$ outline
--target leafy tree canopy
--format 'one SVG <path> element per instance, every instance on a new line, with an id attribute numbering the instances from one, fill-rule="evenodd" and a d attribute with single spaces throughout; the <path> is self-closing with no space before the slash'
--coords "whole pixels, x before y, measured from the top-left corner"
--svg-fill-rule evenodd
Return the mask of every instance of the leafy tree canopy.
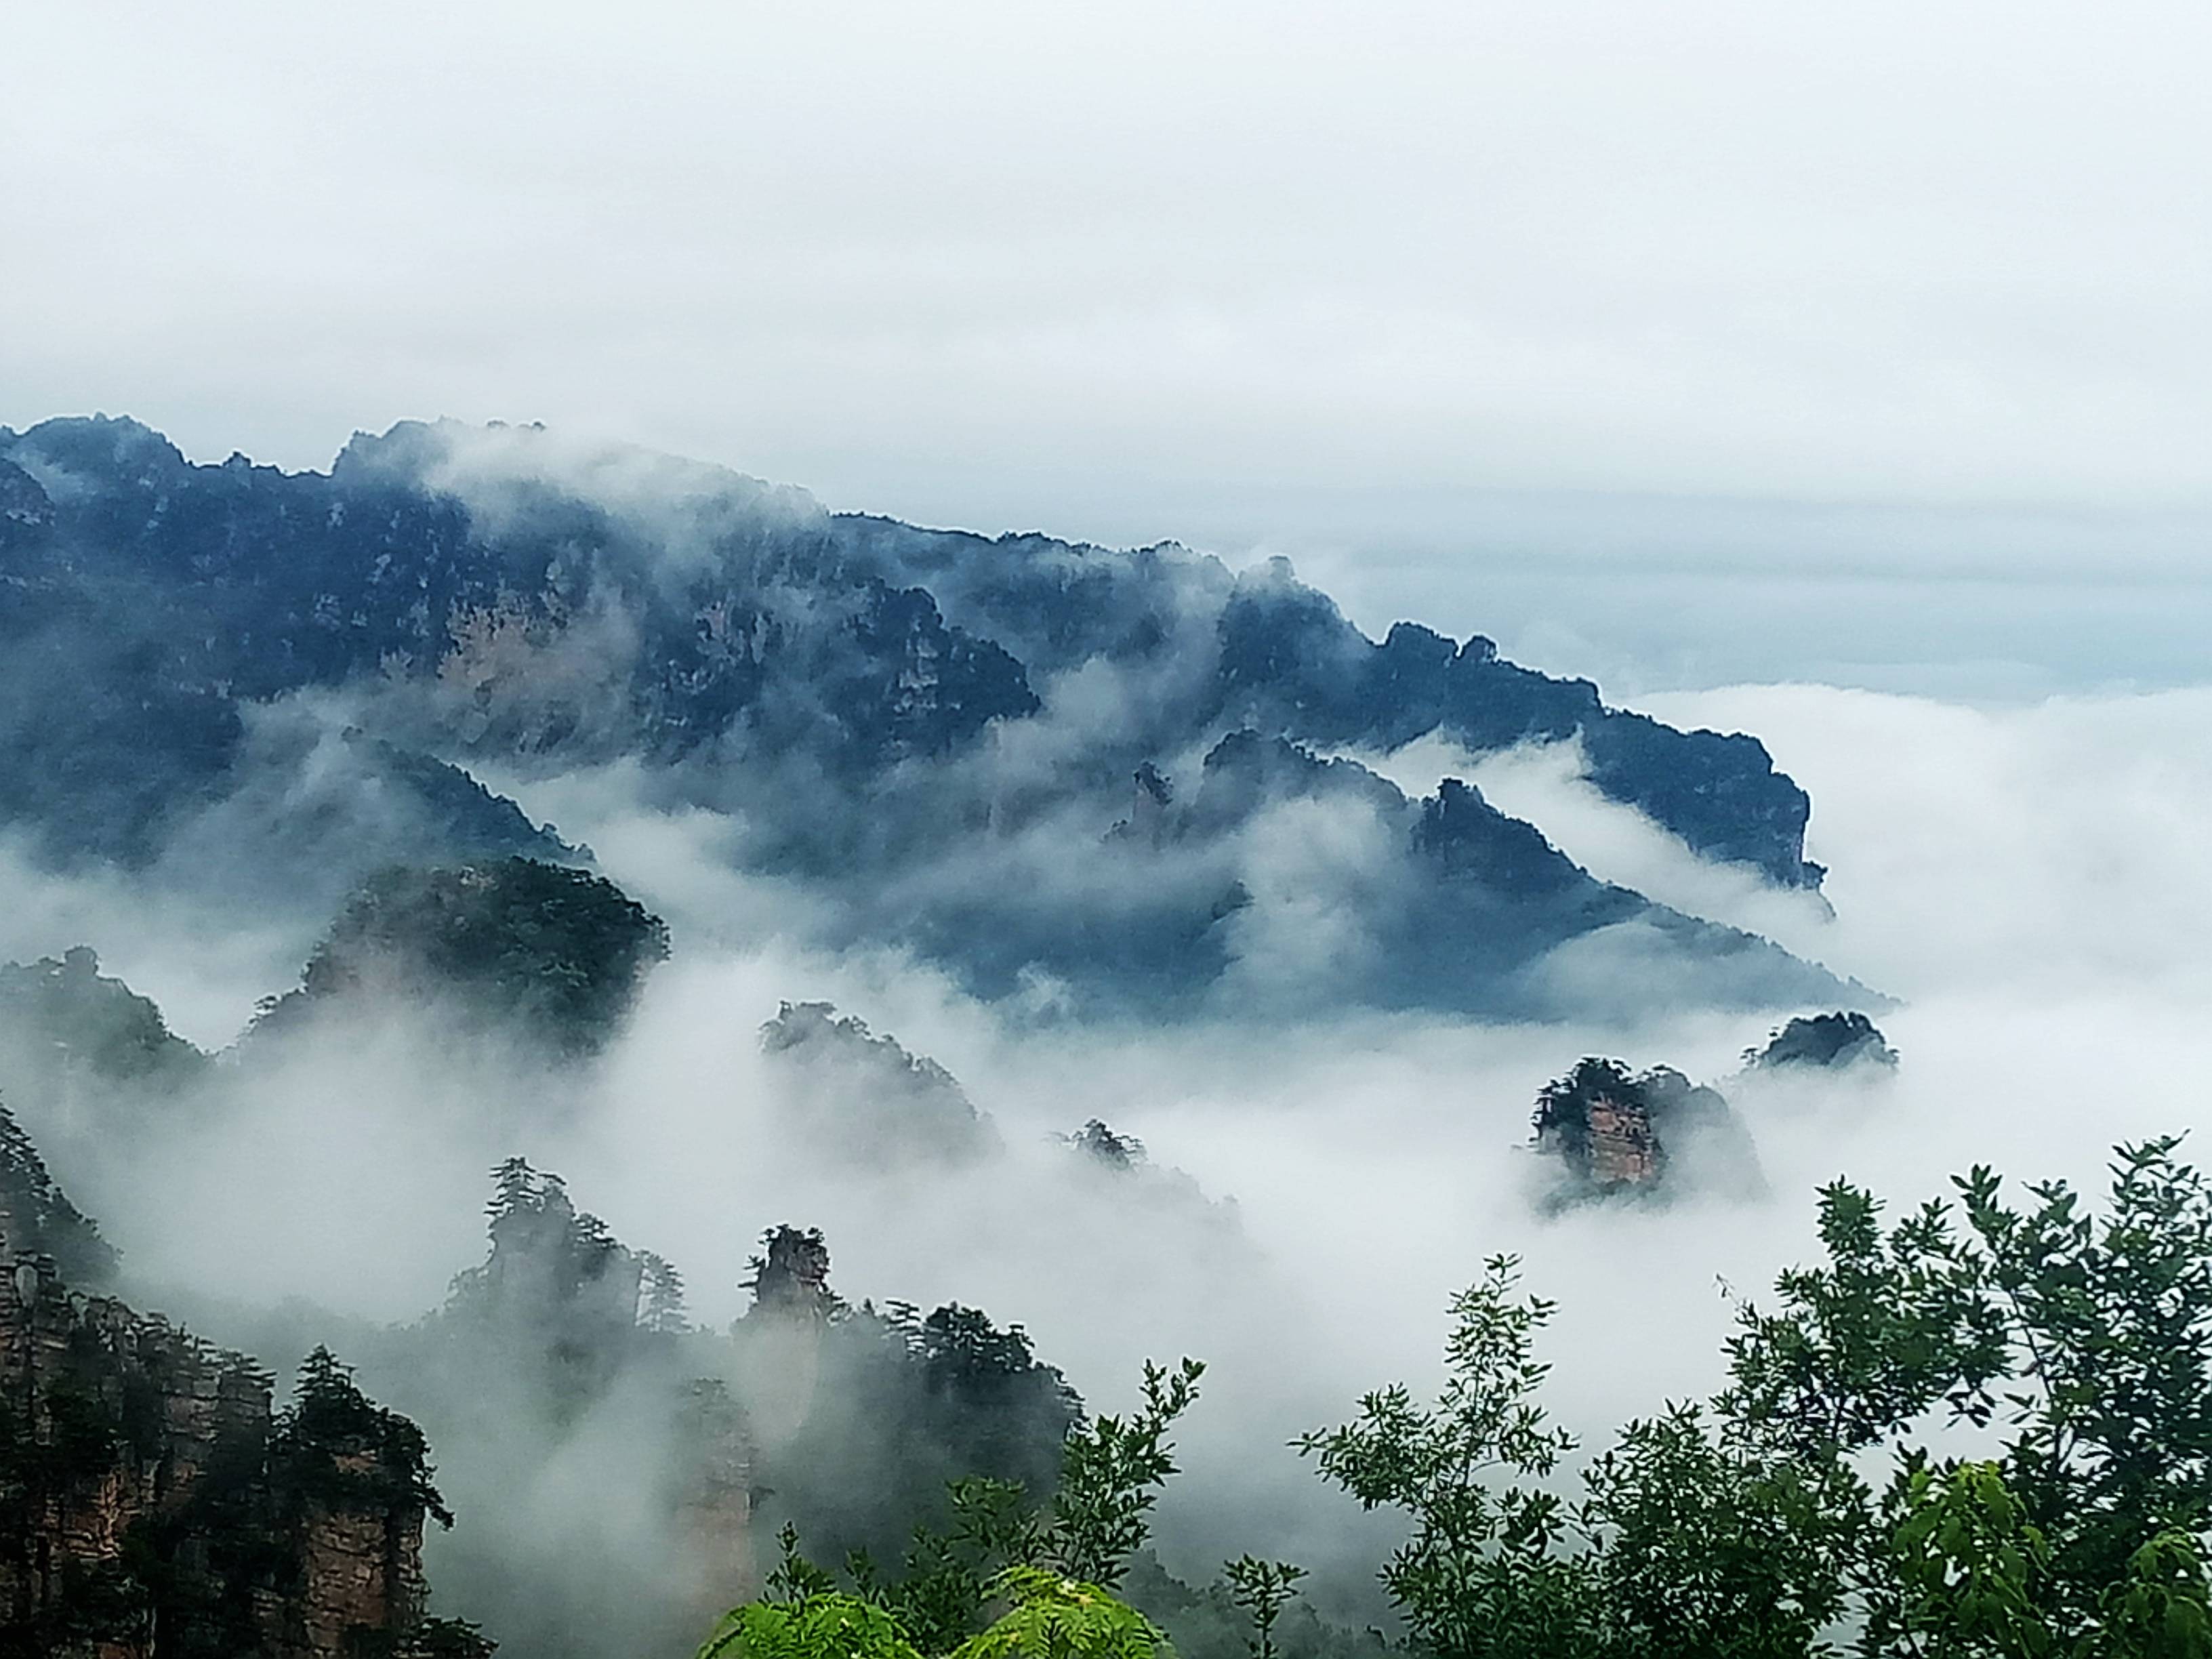
<path id="1" fill-rule="evenodd" d="M 1801 1659 L 1849 1652 L 1875 1659 L 2174 1659 L 2212 1655 L 2212 1189 L 2163 1139 L 2118 1148 L 2101 1212 L 2061 1182 L 2032 1185 L 2018 1205 L 1985 1168 L 1957 1180 L 1955 1194 L 1887 1224 L 1874 1195 L 1839 1181 L 1820 1194 L 1823 1264 L 1780 1274 L 1772 1307 L 1740 1306 L 1723 1393 L 1627 1425 L 1567 1496 L 1555 1475 L 1576 1445 L 1544 1415 L 1536 1342 L 1553 1306 L 1518 1292 L 1516 1262 L 1501 1256 L 1453 1304 L 1443 1388 L 1432 1404 L 1398 1384 L 1370 1393 L 1351 1423 L 1300 1441 L 1322 1473 L 1366 1506 L 1401 1510 L 1411 1532 L 1380 1575 L 1417 1651 L 1448 1659 L 1582 1654 L 1632 1659 Z M 1938 1426 L 1962 1434 L 1978 1456 L 1936 1455 L 1924 1437 Z"/>
<path id="2" fill-rule="evenodd" d="M 1002 1615 L 951 1650 L 951 1659 L 1151 1659 L 1164 1647 L 1158 1632 L 1138 1612 L 1097 1587 L 1033 1567 L 1014 1566 L 999 1574 L 988 1587 L 992 1600 L 1007 1604 Z M 700 1650 L 698 1659 L 920 1659 L 938 1650 L 919 1646 L 898 1615 L 877 1601 L 828 1589 L 814 1589 L 785 1601 L 762 1601 L 735 1609 Z"/>

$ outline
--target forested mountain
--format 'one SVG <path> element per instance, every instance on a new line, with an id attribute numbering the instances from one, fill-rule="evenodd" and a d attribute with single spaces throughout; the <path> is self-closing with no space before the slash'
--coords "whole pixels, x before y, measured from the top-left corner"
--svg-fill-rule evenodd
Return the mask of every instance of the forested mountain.
<path id="1" fill-rule="evenodd" d="M 586 1054 L 605 1044 L 630 1011 L 647 972 L 670 954 L 666 926 L 613 884 L 587 872 L 521 857 L 455 868 L 383 870 L 353 895 L 303 969 L 300 988 L 269 1002 L 256 1024 L 259 1033 L 281 1032 L 314 1022 L 319 1012 L 336 1007 L 342 1020 L 360 1018 L 363 1000 L 433 1005 L 483 1028 L 506 1026 L 536 1047 L 556 1054 Z"/>
<path id="2" fill-rule="evenodd" d="M 329 475 L 192 465 L 143 427 L 92 420 L 0 435 L 0 804 L 12 855 L 336 919 L 239 1042 L 204 1054 L 83 945 L 0 967 L 0 1077 L 27 1109 L 0 1136 L 0 1634 L 44 1659 L 480 1656 L 494 1636 L 518 1659 L 706 1655 L 1237 1659 L 1830 1653 L 2205 1654 L 2212 1639 L 2204 1548 L 2207 1187 L 2166 1140 L 2121 1148 L 2107 1216 L 2050 1183 L 2015 1211 L 1985 1170 L 1893 1226 L 1869 1190 L 1823 1189 L 1818 1265 L 1735 1307 L 1722 1393 L 1632 1423 L 1589 1461 L 1537 1401 L 1545 1302 L 1502 1255 L 1455 1297 L 1441 1392 L 1388 1384 L 1291 1444 L 1392 1531 L 1289 1535 L 1272 1486 L 1204 1531 L 1319 1562 L 1307 1606 L 1296 1561 L 1151 1555 L 1152 1512 L 1205 1368 L 1143 1358 L 1134 1403 L 1091 1411 L 1052 1358 L 1139 1292 L 1249 1365 L 1340 1341 L 1349 1297 L 1277 1301 L 1242 1210 L 1097 1116 L 1055 1133 L 958 1055 L 977 1088 L 806 986 L 756 1006 L 672 955 L 672 929 L 578 844 L 477 779 L 578 782 L 717 823 L 730 864 L 800 898 L 818 944 L 890 945 L 1030 1017 L 1192 1013 L 1273 1042 L 1283 1013 L 1380 1007 L 1499 1016 L 1718 1004 L 1805 1006 L 1717 1089 L 1673 1067 L 1585 1056 L 1536 1094 L 1528 1219 L 1648 1251 L 1659 1212 L 1710 1218 L 1765 1190 L 1754 1138 L 1822 1090 L 1871 1117 L 1899 1066 L 1886 1038 L 1821 969 L 1603 881 L 1459 778 L 1412 799 L 1367 761 L 1432 734 L 1478 755 L 1532 741 L 1578 744 L 1590 782 L 1702 854 L 1803 890 L 1806 799 L 1752 738 L 1680 732 L 1410 624 L 1370 641 L 1282 568 L 1238 577 L 1196 554 L 958 536 L 823 512 L 802 495 L 653 456 L 576 454 L 536 430 L 407 427 L 350 445 Z M 251 1247 L 352 1238 L 344 1274 L 397 1273 L 453 1157 L 498 1136 L 482 1255 L 439 1255 L 451 1286 L 393 1320 L 252 1297 Z M 1235 1055 L 1180 1094 L 1136 1066 L 1109 1104 L 1162 1146 Z M 228 1349 L 106 1297 L 153 1288 L 143 1261 L 189 1278 L 155 1305 L 201 1310 Z M 297 1182 L 313 1206 L 230 1234 L 213 1212 Z M 696 1169 L 648 1191 L 624 1155 L 654 1134 Z M 924 1284 L 924 1300 L 859 1299 L 830 1278 L 832 1236 L 884 1292 Z M 1362 1240 L 1349 1295 L 1427 1267 Z M 1113 1029 L 1018 1035 L 1072 1046 L 1061 1073 L 1115 1056 Z M 1318 1582 L 1371 1546 L 1379 1601 Z M 544 1140 L 584 1156 L 575 1189 L 535 1159 Z M 1922 1440 L 1942 1425 L 1983 1460 L 1937 1462 Z M 306 1352 L 294 1406 L 275 1407 L 275 1370 Z M 46 1158 L 116 1230 L 114 1238 L 64 1198 Z M 1238 1144 L 1266 1178 L 1264 1121 Z M 694 1314 L 687 1269 L 726 1311 Z"/>
<path id="3" fill-rule="evenodd" d="M 0 813 L 53 860 L 167 860 L 200 881 L 284 884 L 329 903 L 380 866 L 501 855 L 584 856 L 469 775 L 472 766 L 522 776 L 633 762 L 652 800 L 728 813 L 736 863 L 793 879 L 818 899 L 824 940 L 895 942 L 950 969 L 971 992 L 1075 1013 L 1188 1011 L 1211 995 L 1294 1010 L 1316 1000 L 1498 1013 L 1553 1012 L 1590 993 L 1765 1006 L 1828 995 L 1834 981 L 1753 938 L 1685 917 L 1591 876 L 1464 782 L 1415 800 L 1357 761 L 1432 732 L 1480 754 L 1530 742 L 1579 742 L 1590 781 L 1711 859 L 1739 862 L 1783 887 L 1817 886 L 1822 872 L 1802 858 L 1809 801 L 1751 736 L 1679 731 L 1603 703 L 1595 687 L 1506 663 L 1486 638 L 1455 641 L 1409 623 L 1372 641 L 1280 562 L 1242 574 L 1172 544 L 1121 552 L 1027 535 L 989 538 L 825 511 L 803 493 L 641 451 L 582 452 L 537 428 L 407 423 L 349 443 L 327 474 L 193 464 L 138 422 L 95 416 L 0 432 Z"/>

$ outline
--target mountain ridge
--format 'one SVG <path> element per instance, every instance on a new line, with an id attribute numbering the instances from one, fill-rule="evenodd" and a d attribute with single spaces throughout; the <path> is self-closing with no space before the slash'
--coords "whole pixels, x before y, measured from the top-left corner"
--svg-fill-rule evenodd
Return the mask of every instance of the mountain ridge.
<path id="1" fill-rule="evenodd" d="M 1554 1000 L 1553 951 L 1613 929 L 1637 930 L 1630 955 L 1694 961 L 1723 1001 L 1757 1000 L 1759 973 L 1779 974 L 1777 1001 L 1826 995 L 1834 980 L 1765 945 L 1597 882 L 1466 785 L 1420 805 L 1365 769 L 1327 770 L 1323 753 L 1381 752 L 1435 732 L 1479 755 L 1529 743 L 1579 742 L 1591 783 L 1710 857 L 1749 865 L 1773 885 L 1815 889 L 1823 872 L 1802 856 L 1810 800 L 1750 735 L 1677 730 L 1604 702 L 1595 685 L 1512 665 L 1481 635 L 1461 641 L 1407 621 L 1371 641 L 1280 560 L 1241 573 L 1170 542 L 1121 552 L 1027 532 L 994 538 L 825 509 L 803 491 L 636 448 L 580 447 L 536 428 L 409 422 L 351 440 L 325 473 L 190 462 L 161 434 L 129 418 L 68 417 L 0 434 L 0 631 L 15 669 L 0 672 L 0 817 L 57 855 L 149 863 L 216 823 L 260 838 L 262 864 L 310 864 L 334 888 L 380 864 L 562 848 L 467 774 L 472 761 L 524 773 L 641 760 L 660 798 L 730 814 L 746 866 L 800 879 L 832 900 L 832 935 L 898 942 L 948 966 L 978 994 L 1162 1011 L 1210 992 L 1243 964 L 1279 994 L 1298 909 L 1327 911 L 1364 1001 L 1521 1014 Z M 1199 793 L 1160 835 L 1113 838 L 1144 775 L 1200 779 Z M 347 804 L 325 805 L 316 860 L 299 854 L 314 826 L 284 816 L 310 776 L 328 782 L 331 722 L 344 730 Z M 1334 840 L 1362 848 L 1279 878 Z M 1315 963 L 1302 995 L 1345 977 Z"/>

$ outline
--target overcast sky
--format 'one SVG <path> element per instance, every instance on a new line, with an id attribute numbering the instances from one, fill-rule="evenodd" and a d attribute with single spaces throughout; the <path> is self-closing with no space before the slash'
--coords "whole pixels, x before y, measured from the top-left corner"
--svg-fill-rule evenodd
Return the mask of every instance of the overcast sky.
<path id="1" fill-rule="evenodd" d="M 1655 685 L 1825 665 L 1832 678 L 1926 685 L 1963 652 L 1978 690 L 2189 678 L 2200 659 L 2212 477 L 2212 10 L 2194 3 L 966 3 L 955 0 L 673 5 L 294 1 L 178 7 L 74 1 L 11 9 L 0 55 L 0 422 L 94 408 L 141 415 L 195 453 L 320 466 L 350 431 L 412 415 L 538 419 L 704 456 L 861 506 L 941 523 L 1292 551 L 1372 626 L 1408 611 Z M 2024 635 L 1990 621 L 1991 588 L 2025 572 L 2125 612 L 2091 646 L 2046 607 Z M 1778 605 L 1759 582 L 1808 573 L 1882 592 Z M 1973 639 L 1893 640 L 1883 619 L 1934 604 Z"/>

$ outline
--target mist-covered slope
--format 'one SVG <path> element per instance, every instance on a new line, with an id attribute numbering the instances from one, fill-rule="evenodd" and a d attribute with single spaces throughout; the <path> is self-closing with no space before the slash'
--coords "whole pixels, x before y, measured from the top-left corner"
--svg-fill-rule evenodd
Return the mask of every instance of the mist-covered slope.
<path id="1" fill-rule="evenodd" d="M 1753 737 L 1679 730 L 1604 705 L 1589 682 L 1551 678 L 1408 623 L 1373 642 L 1280 562 L 1242 575 L 1171 544 L 1123 553 L 1030 536 L 988 538 L 827 512 L 802 493 L 642 451 L 580 450 L 538 428 L 410 423 L 350 442 L 327 474 L 195 465 L 137 422 L 93 417 L 0 432 L 0 817 L 52 861 L 98 857 L 327 903 L 377 866 L 455 857 L 580 855 L 472 776 L 619 775 L 647 806 L 721 813 L 734 865 L 791 878 L 826 944 L 893 944 L 938 963 L 976 994 L 1073 1014 L 1186 1011 L 1211 998 L 1291 1012 L 1324 1002 L 1523 1015 L 1605 1001 L 1780 1005 L 1830 996 L 1833 981 L 1753 937 L 1687 918 L 1594 878 L 1465 783 L 1417 800 L 1356 761 L 1433 733 L 1477 754 L 1534 743 L 1577 742 L 1591 782 L 1710 859 L 1747 866 L 1782 887 L 1818 885 L 1802 848 L 1809 801 Z"/>

